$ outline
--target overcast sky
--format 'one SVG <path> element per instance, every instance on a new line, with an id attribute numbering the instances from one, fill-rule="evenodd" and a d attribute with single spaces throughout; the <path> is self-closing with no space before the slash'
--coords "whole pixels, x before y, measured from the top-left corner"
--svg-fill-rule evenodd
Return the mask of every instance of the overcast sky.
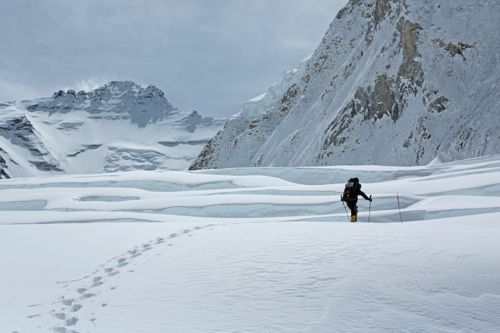
<path id="1" fill-rule="evenodd" d="M 144 85 L 153 84 L 163 90 L 171 103 L 183 110 L 199 110 L 203 115 L 226 116 L 236 113 L 245 101 L 265 91 L 273 82 L 277 81 L 284 70 L 295 67 L 300 60 L 312 53 L 338 11 L 348 0 L 84 0 L 0 0 L 0 101 L 48 96 L 60 88 L 92 89 L 110 80 L 131 80 Z"/>

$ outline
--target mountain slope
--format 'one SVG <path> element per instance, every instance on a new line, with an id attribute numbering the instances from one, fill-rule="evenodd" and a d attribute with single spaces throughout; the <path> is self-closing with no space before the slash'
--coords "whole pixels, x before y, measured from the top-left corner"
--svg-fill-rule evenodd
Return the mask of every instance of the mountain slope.
<path id="1" fill-rule="evenodd" d="M 216 135 L 202 151 L 191 169 L 249 166 L 283 166 L 357 164 L 419 165 L 428 163 L 438 156 L 443 161 L 500 153 L 500 92 L 498 51 L 500 44 L 497 34 L 500 29 L 500 2 L 492 0 L 481 1 L 373 0 L 352 0 L 337 15 L 312 57 L 295 72 L 293 79 L 288 78 L 277 86 L 284 88 L 282 93 L 275 96 L 270 91 L 258 101 L 250 101 L 242 111 L 227 121 L 222 131 Z"/>
<path id="2" fill-rule="evenodd" d="M 113 81 L 90 92 L 76 92 L 72 90 L 56 92 L 53 97 L 21 102 L 5 103 L 0 105 L 0 177 L 21 177 L 60 173 L 92 173 L 142 169 L 186 169 L 206 142 L 222 125 L 222 121 L 202 117 L 195 111 L 190 113 L 180 112 L 171 105 L 165 97 L 163 92 L 154 86 L 142 87 L 130 81 Z"/>

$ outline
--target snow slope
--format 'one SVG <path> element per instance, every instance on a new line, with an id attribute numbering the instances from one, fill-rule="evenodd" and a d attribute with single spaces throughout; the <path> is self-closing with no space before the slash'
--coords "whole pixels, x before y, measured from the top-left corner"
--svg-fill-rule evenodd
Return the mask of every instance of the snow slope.
<path id="1" fill-rule="evenodd" d="M 490 157 L 420 167 L 356 166 L 209 170 L 200 172 L 139 171 L 104 174 L 4 180 L 0 183 L 0 260 L 2 264 L 0 310 L 0 332 L 377 332 L 497 332 L 500 325 L 500 168 L 499 155 Z M 338 197 L 346 179 L 355 175 L 360 178 L 365 191 L 374 197 L 369 224 L 366 201 L 360 201 L 360 223 L 349 223 Z M 396 197 L 398 192 L 401 200 L 401 224 Z"/>
<path id="2" fill-rule="evenodd" d="M 74 174 L 122 171 L 129 170 L 147 170 L 164 169 L 179 170 L 186 169 L 209 139 L 221 128 L 223 122 L 210 118 L 204 118 L 195 111 L 188 113 L 179 111 L 172 106 L 165 97 L 163 92 L 154 86 L 142 87 L 130 81 L 112 81 L 101 87 L 89 92 L 61 91 L 55 93 L 53 97 L 34 100 L 0 104 L 0 178 L 13 177 L 25 177 L 65 173 Z"/>
<path id="3" fill-rule="evenodd" d="M 227 121 L 223 129 L 204 148 L 190 168 L 198 169 L 258 166 L 312 166 L 348 164 L 425 165 L 437 157 L 444 161 L 448 161 L 500 153 L 500 64 L 499 60 L 500 2 L 496 0 L 351 0 L 336 16 L 314 54 L 257 100 L 248 101 L 242 111 Z"/>

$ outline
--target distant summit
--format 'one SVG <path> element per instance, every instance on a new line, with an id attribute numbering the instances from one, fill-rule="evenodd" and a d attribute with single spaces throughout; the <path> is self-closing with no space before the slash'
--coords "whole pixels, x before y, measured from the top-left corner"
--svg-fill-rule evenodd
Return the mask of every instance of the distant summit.
<path id="1" fill-rule="evenodd" d="M 54 93 L 51 99 L 42 99 L 37 103 L 28 107 L 28 111 L 47 111 L 50 113 L 58 112 L 63 113 L 73 111 L 83 111 L 95 114 L 99 114 L 105 117 L 123 117 L 123 119 L 129 118 L 132 122 L 137 124 L 141 127 L 145 126 L 150 122 L 154 123 L 163 119 L 171 113 L 177 110 L 169 103 L 164 94 L 160 89 L 152 85 L 143 87 L 131 81 L 111 81 L 100 87 L 89 92 L 69 90 L 60 90 Z"/>
<path id="2" fill-rule="evenodd" d="M 178 170 L 186 169 L 209 139 L 222 127 L 222 121 L 202 116 L 197 112 L 181 112 L 170 104 L 161 90 L 154 86 L 143 87 L 131 81 L 112 81 L 90 92 L 69 90 L 60 90 L 54 93 L 52 97 L 26 101 L 0 104 L 0 178 L 33 176 L 62 173 L 93 173 L 135 170 L 173 169 Z"/>

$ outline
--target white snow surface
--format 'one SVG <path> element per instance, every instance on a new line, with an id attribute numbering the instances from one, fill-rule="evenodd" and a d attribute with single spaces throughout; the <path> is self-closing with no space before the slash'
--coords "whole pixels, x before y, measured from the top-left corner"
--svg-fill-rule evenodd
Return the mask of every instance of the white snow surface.
<path id="1" fill-rule="evenodd" d="M 500 155 L 422 167 L 348 166 L 295 168 L 268 168 L 209 170 L 200 172 L 142 171 L 6 180 L 0 181 L 0 263 L 0 332 L 7 332 L 328 332 L 498 332 L 500 322 Z M 358 175 L 366 193 L 374 197 L 369 222 L 367 201 L 360 199 L 359 223 L 349 223 L 339 197 L 346 179 Z M 397 196 L 400 200 L 401 216 L 398 209 Z"/>

